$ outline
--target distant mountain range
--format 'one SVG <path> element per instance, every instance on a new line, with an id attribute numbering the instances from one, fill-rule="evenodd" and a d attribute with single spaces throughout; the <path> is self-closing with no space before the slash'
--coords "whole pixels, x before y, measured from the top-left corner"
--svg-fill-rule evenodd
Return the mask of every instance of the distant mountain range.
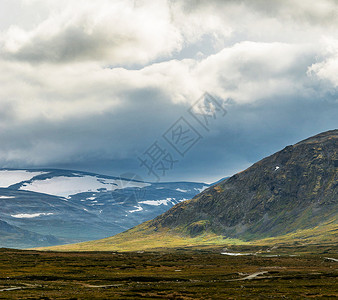
<path id="1" fill-rule="evenodd" d="M 157 216 L 178 203 L 191 198 L 209 186 L 209 184 L 189 182 L 153 183 L 116 177 L 106 176 L 85 172 L 66 170 L 37 169 L 31 170 L 0 169 L 0 247 L 15 247 L 19 248 L 45 246 L 85 241 L 107 237 L 125 230 Z"/>
<path id="2" fill-rule="evenodd" d="M 62 241 L 52 236 L 44 235 L 37 234 L 9 224 L 5 222 L 0 220 L 0 244 L 2 247 L 23 248 L 32 247 L 36 247 L 36 245 L 53 245 L 62 243 Z"/>
<path id="3" fill-rule="evenodd" d="M 64 250 L 134 250 L 164 247 L 234 243 L 277 243 L 282 241 L 292 243 L 338 243 L 338 130 L 332 130 L 307 139 L 292 146 L 288 146 L 282 150 L 256 163 L 249 168 L 208 188 L 190 200 L 179 203 L 169 210 L 151 221 L 146 222 L 134 228 L 110 238 L 77 245 L 72 245 L 56 248 Z"/>

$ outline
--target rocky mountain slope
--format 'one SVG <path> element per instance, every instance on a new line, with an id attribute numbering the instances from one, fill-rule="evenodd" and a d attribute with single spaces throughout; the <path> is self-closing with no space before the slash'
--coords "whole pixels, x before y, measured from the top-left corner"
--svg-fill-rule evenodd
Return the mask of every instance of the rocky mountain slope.
<path id="1" fill-rule="evenodd" d="M 256 163 L 249 168 L 207 189 L 190 200 L 178 204 L 160 216 L 152 220 L 114 237 L 99 241 L 75 245 L 71 249 L 133 249 L 132 245 L 137 244 L 139 248 L 151 248 L 153 242 L 158 246 L 169 246 L 179 241 L 178 245 L 186 245 L 192 243 L 207 243 L 214 239 L 217 243 L 222 241 L 218 238 L 240 241 L 252 241 L 283 236 L 291 239 L 297 237 L 308 241 L 313 233 L 317 241 L 326 240 L 338 242 L 338 229 L 337 225 L 338 209 L 338 130 L 332 130 L 307 139 L 292 146 L 288 146 L 282 150 Z"/>
<path id="2" fill-rule="evenodd" d="M 172 228 L 179 228 L 192 237 L 205 231 L 209 231 L 229 237 L 239 237 L 243 239 L 253 239 L 281 235 L 300 229 L 304 229 L 313 227 L 324 221 L 337 217 L 338 209 L 338 130 L 321 134 L 286 148 L 262 160 L 246 170 L 206 190 L 190 201 L 179 204 L 153 221 L 151 225 L 157 228 L 165 227 Z"/>

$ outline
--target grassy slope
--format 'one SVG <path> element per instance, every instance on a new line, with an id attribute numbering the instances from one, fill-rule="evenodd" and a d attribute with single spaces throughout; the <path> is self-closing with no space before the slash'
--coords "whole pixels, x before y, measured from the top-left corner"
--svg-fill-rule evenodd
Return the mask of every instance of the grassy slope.
<path id="1" fill-rule="evenodd" d="M 158 250 L 172 248 L 184 247 L 233 245 L 271 245 L 296 244 L 300 245 L 317 244 L 336 244 L 338 240 L 338 224 L 336 218 L 330 221 L 319 225 L 315 228 L 300 230 L 281 236 L 257 240 L 245 241 L 237 239 L 230 239 L 210 233 L 206 233 L 195 238 L 179 235 L 174 232 L 164 230 L 157 232 L 147 226 L 149 222 L 146 222 L 136 227 L 115 236 L 104 239 L 75 244 L 64 245 L 45 248 L 37 248 L 41 250 L 72 251 L 128 251 L 151 250 Z"/>

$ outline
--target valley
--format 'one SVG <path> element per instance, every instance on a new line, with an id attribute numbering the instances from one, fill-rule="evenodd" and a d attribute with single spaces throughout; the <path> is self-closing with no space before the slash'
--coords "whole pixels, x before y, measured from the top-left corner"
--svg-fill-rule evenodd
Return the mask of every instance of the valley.
<path id="1" fill-rule="evenodd" d="M 8 186 L 0 189 L 0 199 L 2 205 L 0 226 L 3 242 L 8 244 L 12 240 L 31 237 L 25 242 L 34 244 L 34 238 L 48 245 L 36 246 L 26 250 L 0 249 L 0 299 L 238 299 L 305 299 L 338 298 L 337 279 L 338 275 L 337 170 L 338 131 L 332 130 L 307 139 L 267 157 L 245 170 L 210 186 L 200 183 L 149 183 L 133 181 L 126 185 L 124 180 L 62 170 L 48 172 L 41 170 L 30 179 L 22 172 L 20 183 L 13 183 L 13 177 L 6 178 Z M 87 238 L 104 227 L 109 238 L 67 244 L 58 238 Z M 114 235 L 111 218 L 120 226 L 120 233 Z M 40 234 L 21 229 L 19 225 L 28 229 L 32 228 Z M 48 233 L 52 231 L 57 238 L 43 235 Z M 123 231 L 122 224 L 129 224 L 129 229 Z M 195 193 L 190 200 L 183 197 Z M 50 247 L 48 243 L 58 244 Z M 137 225 L 146 218 L 150 219 Z"/>

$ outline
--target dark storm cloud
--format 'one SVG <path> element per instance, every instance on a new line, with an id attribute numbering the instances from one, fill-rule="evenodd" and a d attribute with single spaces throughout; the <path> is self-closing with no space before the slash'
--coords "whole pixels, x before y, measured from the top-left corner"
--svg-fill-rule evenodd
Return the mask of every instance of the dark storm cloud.
<path id="1" fill-rule="evenodd" d="M 190 151 L 187 155 L 176 167 L 170 180 L 176 177 L 184 179 L 181 174 L 199 181 L 208 178 L 216 180 L 242 170 L 259 160 L 303 139 L 327 130 L 337 128 L 337 121 L 338 107 L 337 103 L 338 93 L 333 99 L 291 98 L 282 98 L 277 101 L 264 100 L 252 105 L 242 105 L 234 104 L 227 107 L 228 113 L 224 118 L 218 120 L 209 133 L 202 130 L 204 139 Z"/>
<path id="2" fill-rule="evenodd" d="M 157 90 L 149 89 L 131 93 L 129 98 L 125 96 L 123 108 L 113 111 L 109 111 L 89 116 L 75 116 L 70 119 L 53 121 L 43 118 L 39 118 L 21 123 L 17 120 L 11 120 L 7 129 L 0 132 L 2 159 L 2 166 L 12 166 L 17 161 L 16 166 L 30 166 L 54 164 L 86 164 L 87 160 L 95 160 L 99 165 L 101 160 L 127 159 L 135 155 L 149 144 L 153 138 L 161 134 L 162 130 L 179 114 L 179 107 L 173 107 L 169 99 L 165 100 L 166 96 Z"/>
<path id="3" fill-rule="evenodd" d="M 85 170 L 113 175 L 133 172 L 148 180 L 154 180 L 140 164 L 137 158 L 156 140 L 163 141 L 162 134 L 181 117 L 186 117 L 203 138 L 177 162 L 162 180 L 189 180 L 212 181 L 239 171 L 260 159 L 302 139 L 325 130 L 337 128 L 338 70 L 337 2 L 326 0 L 308 5 L 307 1 L 156 1 L 142 1 L 134 5 L 133 1 L 101 1 L 97 2 L 49 1 L 50 12 L 38 16 L 42 20 L 26 26 L 13 24 L 4 28 L 0 36 L 0 166 L 5 167 L 57 167 Z M 225 101 L 227 112 L 226 117 L 215 120 L 208 133 L 188 115 L 188 109 L 206 90 L 221 102 Z M 42 0 L 25 1 L 32 11 L 46 5 Z M 165 149 L 174 153 L 174 148 Z"/>
<path id="4" fill-rule="evenodd" d="M 137 173 L 146 180 L 156 180 L 153 176 L 148 176 L 146 169 L 141 167 L 137 158 L 156 140 L 160 140 L 163 133 L 181 116 L 187 118 L 203 137 L 182 159 L 168 144 L 166 148 L 179 158 L 179 162 L 161 179 L 165 181 L 174 180 L 186 180 L 211 181 L 231 174 L 245 168 L 256 161 L 302 139 L 322 131 L 335 128 L 338 109 L 335 95 L 331 95 L 331 99 L 295 98 L 267 99 L 251 104 L 232 104 L 227 106 L 227 116 L 217 119 L 208 132 L 186 114 L 189 105 L 172 106 L 169 97 L 156 90 L 143 90 L 138 93 L 133 91 L 126 100 L 123 109 L 94 116 L 77 118 L 61 122 L 49 122 L 45 120 L 36 120 L 25 126 L 14 126 L 9 130 L 1 131 L 0 137 L 2 142 L 1 151 L 6 154 L 1 162 L 3 167 L 59 167 L 92 171 L 113 175 L 129 172 Z"/>

